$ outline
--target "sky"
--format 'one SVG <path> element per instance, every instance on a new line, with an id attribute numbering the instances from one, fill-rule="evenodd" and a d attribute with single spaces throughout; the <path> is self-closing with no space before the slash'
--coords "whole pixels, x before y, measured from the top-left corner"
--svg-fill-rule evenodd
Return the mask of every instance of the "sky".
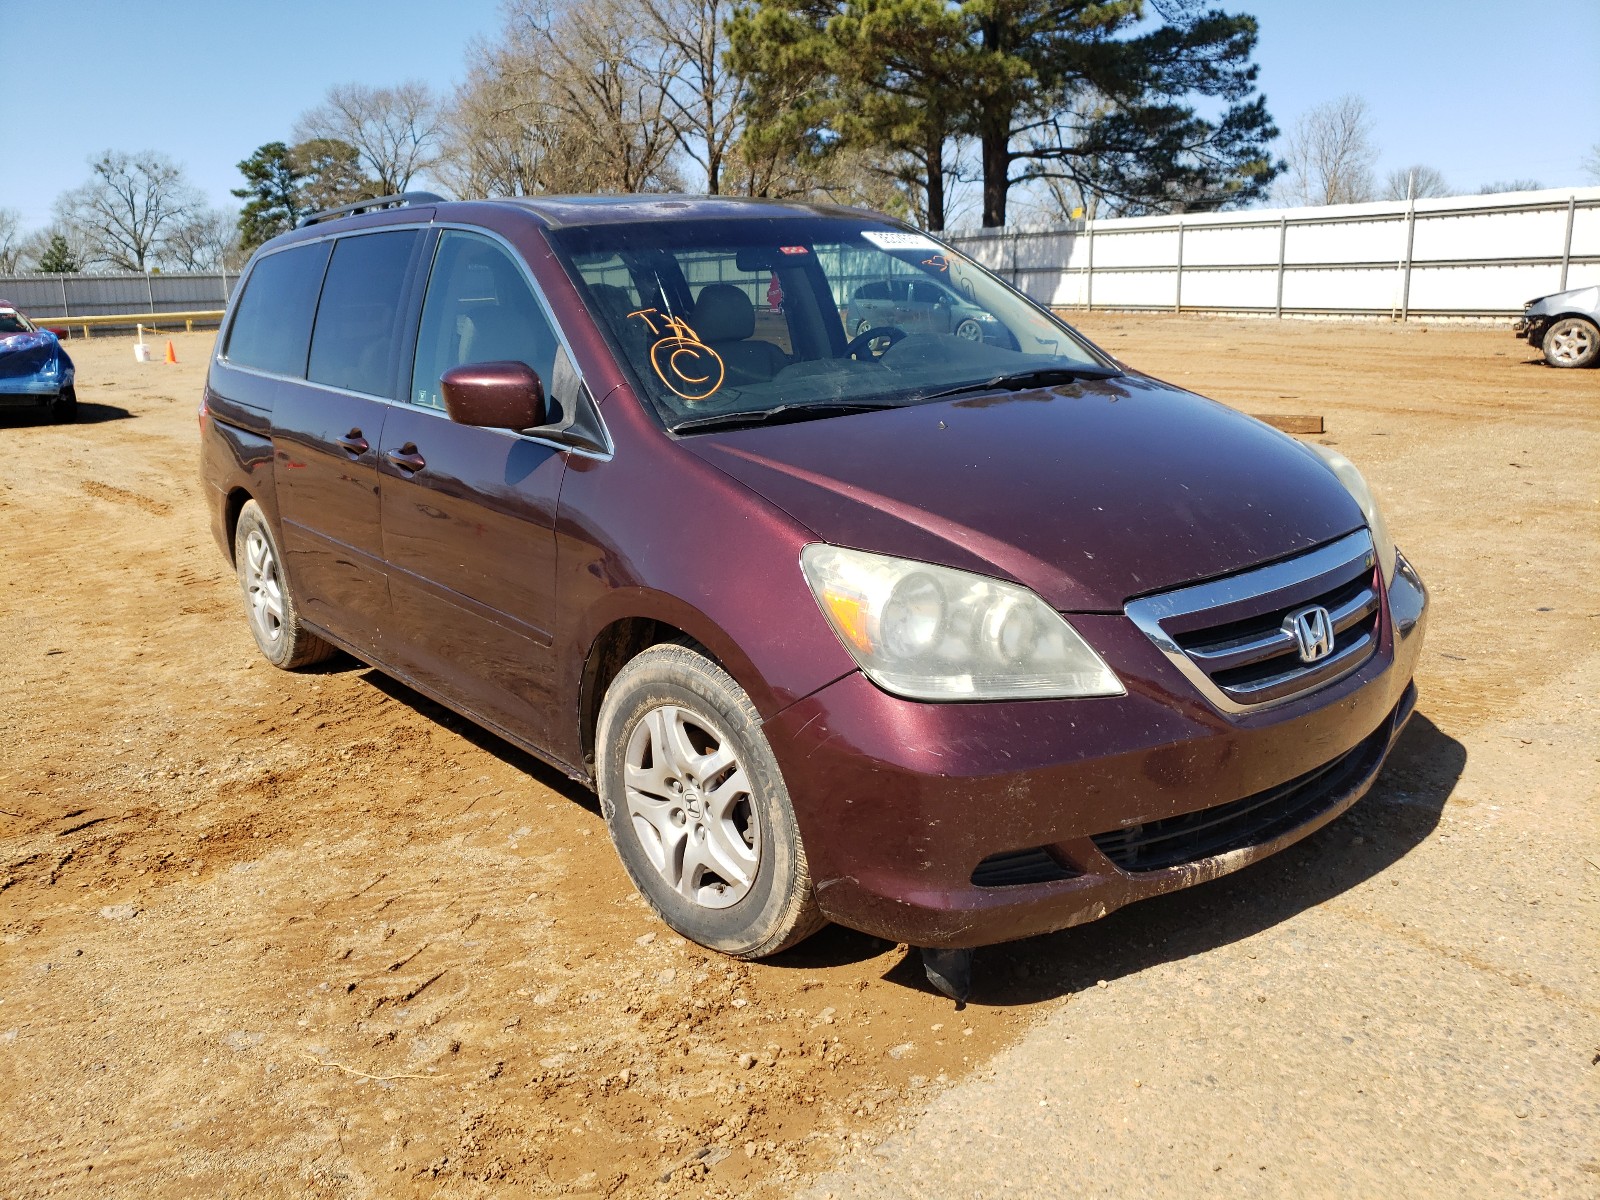
<path id="1" fill-rule="evenodd" d="M 383 85 L 416 78 L 447 92 L 461 80 L 468 43 L 500 28 L 499 0 L 324 0 L 314 5 L 266 6 L 241 0 L 153 9 L 105 0 L 52 5 L 0 0 L 0 88 L 13 112 L 0 126 L 0 207 L 20 210 L 25 230 L 47 224 L 54 197 L 88 179 L 87 159 L 105 149 L 163 151 L 216 206 L 236 206 L 228 191 L 241 183 L 235 164 L 264 142 L 289 139 L 295 119 L 336 83 Z M 1539 20 L 1499 0 L 1219 0 L 1220 8 L 1254 13 L 1260 21 L 1260 87 L 1281 130 L 1315 105 L 1351 92 L 1368 101 L 1381 154 L 1377 174 L 1419 162 L 1437 168 L 1458 191 L 1471 192 L 1494 180 L 1530 178 L 1552 187 L 1588 184 L 1581 162 L 1600 136 L 1600 0 L 1566 0 Z"/>

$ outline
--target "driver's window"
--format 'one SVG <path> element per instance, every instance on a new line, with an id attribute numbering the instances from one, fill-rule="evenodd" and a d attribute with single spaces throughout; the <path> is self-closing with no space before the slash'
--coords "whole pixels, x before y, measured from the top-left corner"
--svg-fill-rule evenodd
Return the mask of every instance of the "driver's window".
<path id="1" fill-rule="evenodd" d="M 421 318 L 410 396 L 413 404 L 443 410 L 439 378 L 451 367 L 493 361 L 521 361 L 533 369 L 549 392 L 552 387 L 558 339 L 519 266 L 507 251 L 491 239 L 465 231 L 447 230 L 440 237 Z"/>

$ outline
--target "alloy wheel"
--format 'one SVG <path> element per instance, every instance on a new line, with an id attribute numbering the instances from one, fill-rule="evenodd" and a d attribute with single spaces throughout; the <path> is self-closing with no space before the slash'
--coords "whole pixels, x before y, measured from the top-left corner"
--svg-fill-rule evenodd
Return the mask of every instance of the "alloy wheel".
<path id="1" fill-rule="evenodd" d="M 284 616 L 284 597 L 277 562 L 271 545 L 259 529 L 252 529 L 245 540 L 245 590 L 249 619 L 264 642 L 275 643 L 283 636 Z"/>
<path id="2" fill-rule="evenodd" d="M 1569 320 L 1559 323 L 1546 335 L 1544 348 L 1551 358 L 1563 364 L 1574 364 L 1585 360 L 1594 353 L 1597 337 L 1594 329 L 1582 321 Z"/>
<path id="3" fill-rule="evenodd" d="M 750 793 L 750 784 L 731 737 L 714 720 L 677 705 L 660 705 L 648 711 L 631 732 L 624 760 L 624 790 L 630 822 L 646 857 L 672 889 L 688 901 L 710 909 L 730 907 L 748 895 L 760 863 L 761 831 Z"/>

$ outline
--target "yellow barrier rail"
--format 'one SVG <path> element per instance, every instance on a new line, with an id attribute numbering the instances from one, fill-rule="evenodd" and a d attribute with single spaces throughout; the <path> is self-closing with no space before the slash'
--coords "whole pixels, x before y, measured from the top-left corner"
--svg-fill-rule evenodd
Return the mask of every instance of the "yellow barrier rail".
<path id="1" fill-rule="evenodd" d="M 195 322 L 220 322 L 225 310 L 205 310 L 199 311 L 151 313 L 145 314 L 112 314 L 108 315 L 34 318 L 35 325 L 48 329 L 81 330 L 83 338 L 90 338 L 90 329 L 100 327 L 131 327 L 142 325 L 149 332 L 159 332 L 164 327 L 171 327 L 182 321 L 186 332 L 193 332 Z"/>

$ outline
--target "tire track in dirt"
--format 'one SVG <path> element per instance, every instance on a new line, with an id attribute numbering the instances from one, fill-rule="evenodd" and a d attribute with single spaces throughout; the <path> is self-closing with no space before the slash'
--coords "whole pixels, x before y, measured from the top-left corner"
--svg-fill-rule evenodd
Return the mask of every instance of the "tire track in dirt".
<path id="1" fill-rule="evenodd" d="M 54 1189 L 150 1194 L 355 1192 L 789 1196 L 797 1176 L 879 1136 L 948 1080 L 979 1067 L 1062 996 L 1043 984 L 1015 1007 L 976 1005 L 960 1013 L 924 991 L 901 949 L 834 930 L 767 965 L 731 963 L 671 936 L 632 894 L 588 797 L 528 757 L 344 659 L 315 674 L 281 675 L 256 661 L 227 566 L 212 544 L 194 478 L 193 411 L 206 352 L 198 335 L 164 373 L 132 366 L 124 342 L 90 343 L 81 354 L 85 401 L 105 376 L 150 380 L 149 399 L 117 393 L 137 422 L 7 430 L 14 452 L 0 470 L 7 520 L 0 565 L 0 810 L 0 862 L 22 864 L 0 896 L 0 1118 L 12 1157 L 0 1155 L 0 1195 L 32 1196 Z M 1346 400 L 1384 377 L 1377 353 L 1328 402 L 1339 442 L 1361 437 L 1387 495 L 1421 495 L 1406 516 L 1441 549 L 1422 562 L 1440 605 L 1433 646 L 1455 655 L 1507 624 L 1508 604 L 1471 552 L 1490 554 L 1500 479 L 1441 493 L 1475 451 L 1456 412 L 1473 406 L 1458 376 L 1448 415 L 1407 417 L 1431 445 L 1381 438 L 1372 395 L 1398 394 L 1420 407 L 1410 383 Z M 1152 322 L 1132 357 L 1208 363 L 1219 379 L 1311 395 L 1321 373 L 1272 383 L 1290 367 L 1269 352 L 1197 354 L 1190 326 Z M 1425 666 L 1424 704 L 1465 726 L 1515 697 L 1492 662 L 1445 666 Z M 1527 517 L 1552 547 L 1547 570 L 1574 572 L 1579 546 L 1571 497 L 1547 487 Z M 988 966 L 1054 979 L 1050 948 L 1031 944 L 989 954 Z M 106 488 L 168 500 L 169 516 L 80 486 L 86 463 Z M 1559 652 L 1560 624 L 1521 630 L 1506 654 L 1556 635 L 1526 666 Z M 1571 446 L 1526 442 L 1546 480 Z M 1567 442 L 1595 436 L 1568 402 Z M 1433 362 L 1447 366 L 1468 342 L 1441 340 Z M 1524 388 L 1516 405 L 1558 406 Z M 61 471 L 63 447 L 80 465 Z"/>
<path id="2" fill-rule="evenodd" d="M 169 504 L 146 497 L 119 487 L 90 480 L 82 482 L 82 489 L 91 496 L 117 504 L 130 505 L 154 516 L 171 516 L 172 509 Z"/>

